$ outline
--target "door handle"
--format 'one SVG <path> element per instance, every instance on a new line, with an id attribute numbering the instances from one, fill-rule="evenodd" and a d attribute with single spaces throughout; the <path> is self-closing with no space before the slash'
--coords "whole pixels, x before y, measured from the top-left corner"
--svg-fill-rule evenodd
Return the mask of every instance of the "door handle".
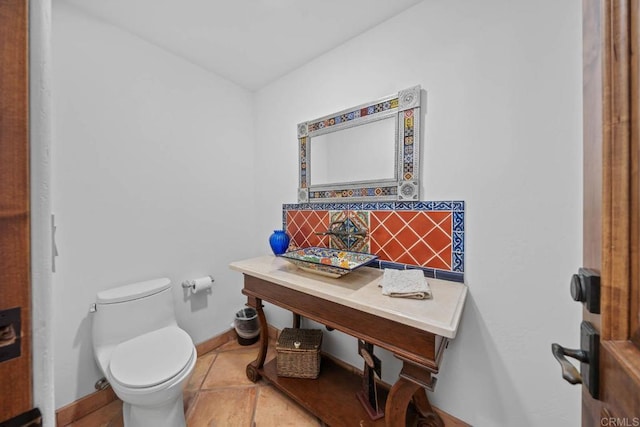
<path id="1" fill-rule="evenodd" d="M 552 343 L 552 354 L 560 364 L 562 369 L 562 377 L 571 384 L 582 384 L 582 377 L 575 366 L 568 361 L 565 356 L 573 358 L 585 363 L 589 363 L 589 360 L 587 352 L 583 350 L 571 349 L 567 349 L 556 343 Z"/>
<path id="2" fill-rule="evenodd" d="M 599 394 L 599 335 L 593 326 L 590 322 L 583 321 L 581 324 L 581 330 L 580 349 L 567 349 L 556 343 L 551 344 L 552 353 L 561 366 L 563 379 L 572 384 L 584 384 L 587 389 L 593 398 L 597 399 Z M 567 356 L 580 361 L 580 371 L 571 363 L 567 360 Z"/>

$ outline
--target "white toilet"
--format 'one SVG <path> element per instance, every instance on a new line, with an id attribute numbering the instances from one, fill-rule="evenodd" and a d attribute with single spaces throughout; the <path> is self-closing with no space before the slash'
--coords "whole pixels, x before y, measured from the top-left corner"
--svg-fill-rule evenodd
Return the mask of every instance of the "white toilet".
<path id="1" fill-rule="evenodd" d="M 193 371 L 197 358 L 196 349 L 189 335 L 177 326 L 174 309 L 174 303 L 169 279 L 163 278 L 132 284 L 103 291 L 97 294 L 96 309 L 93 313 L 93 349 L 98 364 L 116 394 L 123 402 L 124 427 L 182 427 L 186 425 L 183 406 L 183 387 Z"/>

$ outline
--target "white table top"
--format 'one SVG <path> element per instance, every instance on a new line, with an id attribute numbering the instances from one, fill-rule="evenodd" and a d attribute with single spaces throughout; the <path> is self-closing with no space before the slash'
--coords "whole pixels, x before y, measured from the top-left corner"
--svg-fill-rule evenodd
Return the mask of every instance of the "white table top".
<path id="1" fill-rule="evenodd" d="M 231 269 L 295 290 L 407 325 L 448 338 L 455 338 L 467 293 L 467 286 L 461 283 L 427 278 L 434 298 L 427 300 L 419 300 L 391 297 L 383 295 L 379 284 L 382 278 L 383 270 L 366 267 L 362 267 L 340 278 L 335 279 L 304 271 L 282 258 L 270 255 L 233 262 L 229 265 Z"/>

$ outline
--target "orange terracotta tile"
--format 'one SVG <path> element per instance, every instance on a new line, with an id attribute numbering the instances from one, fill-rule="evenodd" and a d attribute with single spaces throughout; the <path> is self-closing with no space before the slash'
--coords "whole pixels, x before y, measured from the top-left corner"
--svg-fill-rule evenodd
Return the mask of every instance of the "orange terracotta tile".
<path id="1" fill-rule="evenodd" d="M 399 258 L 400 262 L 415 265 L 426 265 L 428 261 L 432 259 L 435 255 L 434 251 L 430 247 L 424 243 L 419 241 L 410 249 L 412 250 L 406 252 Z"/>
<path id="2" fill-rule="evenodd" d="M 447 247 L 451 248 L 452 242 L 451 235 L 446 235 L 442 230 L 438 229 L 434 229 L 423 239 L 435 252 L 439 252 Z"/>
<path id="3" fill-rule="evenodd" d="M 397 262 L 403 262 L 398 260 L 405 252 L 404 248 L 398 241 L 394 239 L 390 239 L 383 244 L 380 248 L 380 252 L 378 254 L 382 260 L 387 260 Z"/>
<path id="4" fill-rule="evenodd" d="M 391 215 L 395 213 L 392 211 L 373 211 L 371 212 L 371 216 L 372 226 L 374 223 L 382 223 Z"/>
<path id="5" fill-rule="evenodd" d="M 221 351 L 214 361 L 202 385 L 202 389 L 210 389 L 218 387 L 226 387 L 236 385 L 254 385 L 245 375 L 246 366 L 252 361 L 256 359 L 257 353 L 257 349 L 249 349 L 247 350 Z"/>
<path id="6" fill-rule="evenodd" d="M 404 252 L 393 261 L 396 262 L 406 264 L 418 264 L 414 256 L 414 254 L 406 252 Z"/>
<path id="7" fill-rule="evenodd" d="M 369 233 L 371 249 L 372 253 L 378 253 L 379 249 L 387 242 L 392 238 L 392 234 L 384 227 L 380 226 L 381 227 L 375 227 L 374 229 L 373 225 Z"/>
<path id="8" fill-rule="evenodd" d="M 431 219 L 426 213 L 422 212 L 416 212 L 411 218 L 407 218 L 408 225 L 418 236 L 423 237 L 429 234 L 433 229 L 437 227 L 438 222 Z"/>
<path id="9" fill-rule="evenodd" d="M 391 211 L 385 218 L 381 218 L 381 221 L 384 226 L 389 229 L 392 234 L 400 230 L 400 229 L 407 224 L 401 215 L 401 212 Z"/>
<path id="10" fill-rule="evenodd" d="M 412 246 L 421 238 L 409 227 L 405 227 L 399 231 L 395 237 L 398 242 L 402 245 L 404 251 L 411 250 Z"/>
<path id="11" fill-rule="evenodd" d="M 299 211 L 287 211 L 287 232 L 290 236 L 295 247 L 320 246 L 328 246 L 328 238 L 325 236 L 319 236 L 314 233 L 319 232 L 324 232 L 328 228 L 329 220 L 329 212 L 325 210 L 303 210 Z"/>
<path id="12" fill-rule="evenodd" d="M 427 267 L 439 269 L 450 270 L 451 266 L 451 247 L 448 247 L 439 253 L 438 256 L 434 257 L 429 261 L 426 264 Z"/>
<path id="13" fill-rule="evenodd" d="M 448 211 L 428 211 L 423 213 L 428 217 L 435 223 L 439 225 L 443 229 L 445 233 L 451 235 L 452 229 L 452 212 Z"/>
<path id="14" fill-rule="evenodd" d="M 255 411 L 254 423 L 255 427 L 302 427 L 311 426 L 316 427 L 321 425 L 317 418 L 308 412 L 284 395 L 274 389 L 270 386 L 263 386 L 258 388 L 258 393 Z"/>
<path id="15" fill-rule="evenodd" d="M 189 415 L 187 419 L 187 427 L 233 426 L 242 427 L 252 427 L 253 410 L 255 406 L 256 386 L 251 387 L 245 387 L 223 388 L 215 390 L 202 391 L 198 394 L 193 410 Z"/>
<path id="16" fill-rule="evenodd" d="M 211 365 L 213 361 L 218 354 L 214 352 L 210 352 L 198 357 L 194 370 L 188 382 L 185 386 L 184 390 L 198 390 L 207 374 Z"/>

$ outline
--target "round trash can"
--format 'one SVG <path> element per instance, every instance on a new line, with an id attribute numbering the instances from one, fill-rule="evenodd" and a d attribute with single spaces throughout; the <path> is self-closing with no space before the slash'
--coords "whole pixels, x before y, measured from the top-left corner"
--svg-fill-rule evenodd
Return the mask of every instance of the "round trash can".
<path id="1" fill-rule="evenodd" d="M 245 346 L 253 344 L 258 341 L 260 333 L 260 327 L 256 310 L 252 308 L 244 308 L 236 312 L 233 325 L 236 332 L 239 344 Z"/>

